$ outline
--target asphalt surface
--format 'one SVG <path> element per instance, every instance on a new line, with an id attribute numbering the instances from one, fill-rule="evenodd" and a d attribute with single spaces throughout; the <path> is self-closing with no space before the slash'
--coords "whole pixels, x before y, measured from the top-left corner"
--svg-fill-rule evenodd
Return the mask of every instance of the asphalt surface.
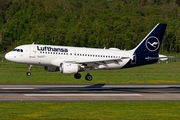
<path id="1" fill-rule="evenodd" d="M 87 85 L 0 85 L 0 101 L 138 101 L 159 100 L 180 100 L 180 85 L 117 85 L 97 84 L 89 85 L 91 84 Z"/>

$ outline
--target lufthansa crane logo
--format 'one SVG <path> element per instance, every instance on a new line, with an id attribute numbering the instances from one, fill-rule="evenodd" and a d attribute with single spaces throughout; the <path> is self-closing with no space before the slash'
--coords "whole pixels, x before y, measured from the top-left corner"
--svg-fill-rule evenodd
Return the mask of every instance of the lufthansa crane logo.
<path id="1" fill-rule="evenodd" d="M 145 45 L 146 43 L 146 47 L 149 51 L 154 52 L 157 50 L 158 50 L 158 49 L 160 45 L 159 39 L 158 38 L 154 36 L 149 36 L 151 37 L 147 38 Z"/>

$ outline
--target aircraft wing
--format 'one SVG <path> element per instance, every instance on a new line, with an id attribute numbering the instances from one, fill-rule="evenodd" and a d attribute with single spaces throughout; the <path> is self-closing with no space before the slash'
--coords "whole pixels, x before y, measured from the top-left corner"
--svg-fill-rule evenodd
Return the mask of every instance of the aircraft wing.
<path id="1" fill-rule="evenodd" d="M 87 60 L 89 59 L 85 60 L 79 60 L 75 62 L 77 63 L 88 63 L 101 62 L 109 62 L 113 61 L 111 62 L 116 61 L 122 61 L 122 59 L 128 59 L 130 57 L 122 57 L 120 58 L 109 59 L 103 60 L 104 59 L 100 60 Z"/>
<path id="2" fill-rule="evenodd" d="M 60 63 L 64 62 L 67 63 L 82 64 L 86 64 L 88 66 L 94 66 L 94 64 L 97 65 L 106 65 L 106 62 L 110 63 L 114 63 L 119 64 L 120 61 L 121 63 L 122 59 L 127 59 L 130 57 L 122 57 L 120 58 L 109 59 L 103 60 L 104 59 L 100 60 L 87 60 L 89 59 L 85 60 L 76 60 L 78 61 L 67 60 L 63 61 L 59 59 L 55 59 L 51 61 L 51 64 L 55 66 L 59 67 Z"/>

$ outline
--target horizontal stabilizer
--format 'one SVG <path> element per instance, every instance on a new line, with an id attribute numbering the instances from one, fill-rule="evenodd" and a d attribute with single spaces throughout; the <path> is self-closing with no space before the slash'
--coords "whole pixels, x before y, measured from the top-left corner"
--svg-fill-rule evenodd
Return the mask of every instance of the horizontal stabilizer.
<path id="1" fill-rule="evenodd" d="M 149 60 L 154 60 L 161 59 L 161 57 L 147 57 L 144 59 Z M 166 58 L 167 58 L 167 57 L 166 56 Z"/>
<path id="2" fill-rule="evenodd" d="M 159 57 L 147 57 L 144 59 L 149 60 L 153 60 L 166 61 L 170 58 L 175 58 L 173 56 L 169 56 L 161 55 L 159 53 Z"/>

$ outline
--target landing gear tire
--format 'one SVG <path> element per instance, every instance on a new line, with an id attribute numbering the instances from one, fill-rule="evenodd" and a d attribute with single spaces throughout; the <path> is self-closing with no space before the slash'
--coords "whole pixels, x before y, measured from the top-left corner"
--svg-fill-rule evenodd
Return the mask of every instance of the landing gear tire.
<path id="1" fill-rule="evenodd" d="M 28 71 L 26 74 L 27 76 L 31 76 L 31 73 L 32 65 L 27 65 L 29 66 Z"/>
<path id="2" fill-rule="evenodd" d="M 74 73 L 74 78 L 79 79 L 81 78 L 81 74 L 77 73 L 75 75 Z"/>
<path id="3" fill-rule="evenodd" d="M 85 77 L 85 79 L 88 81 L 90 81 L 94 78 L 89 74 L 88 73 Z"/>
<path id="4" fill-rule="evenodd" d="M 31 76 L 31 72 L 27 72 L 26 74 L 27 76 Z"/>

